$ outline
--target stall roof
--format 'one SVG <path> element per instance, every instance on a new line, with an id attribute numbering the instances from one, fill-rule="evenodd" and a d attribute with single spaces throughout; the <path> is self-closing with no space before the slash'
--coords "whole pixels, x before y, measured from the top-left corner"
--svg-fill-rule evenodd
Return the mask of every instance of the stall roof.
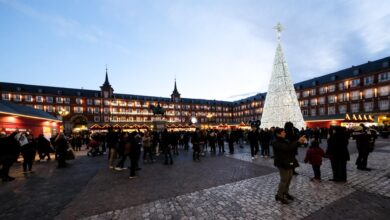
<path id="1" fill-rule="evenodd" d="M 57 121 L 62 121 L 48 113 L 44 111 L 35 109 L 30 107 L 17 104 L 2 100 L 0 100 L 0 113 L 2 113 L 20 116 L 37 118 L 46 120 Z"/>

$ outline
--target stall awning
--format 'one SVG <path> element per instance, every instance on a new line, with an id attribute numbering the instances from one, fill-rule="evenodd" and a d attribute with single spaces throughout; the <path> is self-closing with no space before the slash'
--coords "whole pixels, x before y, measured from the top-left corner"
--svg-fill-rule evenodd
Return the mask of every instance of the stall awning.
<path id="1" fill-rule="evenodd" d="M 61 122 L 62 121 L 58 119 L 52 115 L 44 111 L 32 108 L 27 106 L 21 105 L 6 101 L 2 100 L 0 102 L 0 113 L 24 117 L 33 118 L 45 120 Z"/>

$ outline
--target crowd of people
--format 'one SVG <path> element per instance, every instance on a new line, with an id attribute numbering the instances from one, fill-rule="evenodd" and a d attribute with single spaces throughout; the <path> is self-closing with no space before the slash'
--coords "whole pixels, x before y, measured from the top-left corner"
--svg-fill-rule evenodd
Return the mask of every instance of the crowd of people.
<path id="1" fill-rule="evenodd" d="M 193 161 L 198 162 L 208 153 L 212 155 L 225 155 L 225 143 L 227 143 L 229 154 L 235 154 L 235 145 L 243 149 L 245 140 L 249 145 L 252 161 L 260 156 L 265 159 L 274 158 L 274 165 L 279 169 L 280 183 L 274 199 L 287 205 L 294 197 L 289 194 L 289 186 L 294 174 L 298 174 L 293 170 L 300 165 L 297 159 L 298 147 L 309 147 L 303 161 L 312 165 L 314 176 L 310 181 L 321 182 L 321 166 L 323 158 L 329 158 L 333 173 L 331 181 L 340 182 L 347 182 L 346 164 L 350 160 L 348 145 L 351 137 L 355 139 L 358 152 L 358 157 L 355 163 L 358 170 L 371 171 L 367 166 L 368 154 L 373 151 L 377 133 L 362 124 L 350 131 L 343 127 L 335 127 L 319 129 L 304 129 L 298 130 L 291 122 L 287 122 L 283 128 L 273 127 L 269 129 L 261 129 L 257 126 L 253 126 L 250 131 L 236 130 L 201 130 L 197 128 L 194 132 L 172 132 L 165 129 L 161 132 L 141 131 L 128 132 L 116 131 L 109 127 L 108 133 L 80 134 L 73 134 L 67 137 L 62 132 L 47 140 L 42 134 L 35 138 L 31 133 L 16 131 L 9 135 L 0 138 L 0 176 L 4 182 L 15 180 L 8 174 L 11 166 L 21 154 L 23 158 L 22 168 L 24 173 L 32 172 L 33 164 L 37 153 L 39 162 L 51 160 L 50 154 L 55 152 L 55 158 L 58 163 L 58 168 L 66 167 L 69 147 L 78 152 L 84 145 L 89 150 L 87 156 L 108 155 L 108 168 L 118 171 L 129 169 L 129 178 L 133 180 L 141 169 L 139 165 L 141 158 L 144 163 L 154 163 L 160 159 L 167 166 L 173 165 L 175 156 L 181 151 L 190 151 L 191 147 Z M 325 138 L 327 141 L 325 150 L 319 146 Z M 269 154 L 271 146 L 273 155 Z"/>

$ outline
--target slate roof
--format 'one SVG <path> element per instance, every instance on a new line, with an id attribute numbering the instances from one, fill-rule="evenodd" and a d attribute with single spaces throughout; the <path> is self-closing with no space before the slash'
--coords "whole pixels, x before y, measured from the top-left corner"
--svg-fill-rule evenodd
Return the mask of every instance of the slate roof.
<path id="1" fill-rule="evenodd" d="M 376 72 L 382 70 L 389 69 L 390 63 L 390 56 L 374 61 L 370 61 L 364 64 L 348 68 L 332 73 L 294 84 L 295 89 L 303 89 L 313 87 L 319 85 L 331 83 L 331 82 L 355 77 L 369 73 Z M 0 91 L 35 93 L 42 93 L 42 95 L 52 95 L 75 96 L 86 97 L 88 98 L 101 97 L 101 93 L 100 90 L 77 89 L 71 88 L 55 87 L 12 83 L 0 82 Z M 181 103 L 206 104 L 211 104 L 215 103 L 219 105 L 230 106 L 234 106 L 239 104 L 256 100 L 265 100 L 266 93 L 260 93 L 246 98 L 231 102 L 232 101 L 209 100 L 203 99 L 181 98 Z M 151 96 L 124 94 L 114 93 L 114 97 L 124 99 L 148 101 L 154 101 L 171 102 L 170 98 Z"/>
<path id="2" fill-rule="evenodd" d="M 3 113 L 15 114 L 25 116 L 36 117 L 48 120 L 50 120 L 61 121 L 55 117 L 48 113 L 44 111 L 35 109 L 27 106 L 17 104 L 7 101 L 1 100 L 0 103 L 0 112 Z"/>

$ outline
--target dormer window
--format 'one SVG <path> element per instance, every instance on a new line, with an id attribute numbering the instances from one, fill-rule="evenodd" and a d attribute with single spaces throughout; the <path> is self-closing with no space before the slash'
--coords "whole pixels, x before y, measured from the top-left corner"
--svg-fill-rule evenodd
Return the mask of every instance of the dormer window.
<path id="1" fill-rule="evenodd" d="M 384 68 L 388 68 L 389 66 L 389 61 L 384 61 L 382 64 L 383 69 Z"/>
<path id="2" fill-rule="evenodd" d="M 57 91 L 58 95 L 62 95 L 62 91 L 60 90 Z"/>
<path id="3" fill-rule="evenodd" d="M 17 91 L 21 91 L 21 87 L 17 87 L 16 89 Z"/>
<path id="4" fill-rule="evenodd" d="M 42 89 L 38 89 L 38 93 L 42 93 L 44 91 Z"/>
<path id="5" fill-rule="evenodd" d="M 99 97 L 99 94 L 98 93 L 94 93 L 95 98 L 96 97 Z"/>
<path id="6" fill-rule="evenodd" d="M 331 80 L 334 81 L 338 78 L 336 77 L 338 76 L 334 75 L 332 77 L 331 75 Z"/>
<path id="7" fill-rule="evenodd" d="M 353 71 L 353 75 L 356 75 L 354 76 L 359 75 L 360 71 L 360 69 L 356 69 Z"/>
<path id="8" fill-rule="evenodd" d="M 81 92 L 79 90 L 77 93 L 77 96 L 81 96 Z"/>

